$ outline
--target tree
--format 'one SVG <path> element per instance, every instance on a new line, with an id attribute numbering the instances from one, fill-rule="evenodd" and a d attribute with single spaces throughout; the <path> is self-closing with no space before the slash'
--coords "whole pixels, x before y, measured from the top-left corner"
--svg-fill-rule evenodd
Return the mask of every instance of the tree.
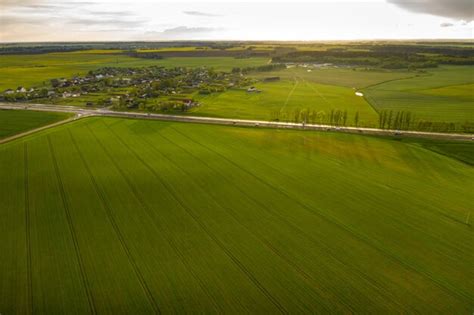
<path id="1" fill-rule="evenodd" d="M 392 110 L 390 110 L 387 121 L 388 129 L 391 129 L 392 123 L 392 118 L 393 114 Z"/>
<path id="2" fill-rule="evenodd" d="M 357 128 L 358 127 L 359 121 L 359 111 L 356 111 L 354 118 L 354 124 Z"/>
<path id="3" fill-rule="evenodd" d="M 39 96 L 40 98 L 44 98 L 48 96 L 48 90 L 46 88 L 42 88 L 39 92 Z"/>
<path id="4" fill-rule="evenodd" d="M 59 86 L 60 82 L 58 79 L 52 79 L 50 80 L 52 87 L 53 87 L 55 88 Z"/>

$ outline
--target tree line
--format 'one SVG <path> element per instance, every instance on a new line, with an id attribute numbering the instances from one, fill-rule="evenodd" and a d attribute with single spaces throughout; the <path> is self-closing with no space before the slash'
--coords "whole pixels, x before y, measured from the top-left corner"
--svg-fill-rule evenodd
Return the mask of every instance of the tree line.
<path id="1" fill-rule="evenodd" d="M 285 111 L 277 110 L 271 112 L 271 121 L 278 121 L 298 123 L 317 124 L 325 124 L 335 126 L 359 126 L 360 116 L 358 111 L 350 115 L 347 110 L 333 109 L 331 111 L 327 112 L 323 110 L 319 111 L 314 109 L 303 109 L 297 108 L 291 111 Z"/>
<path id="2" fill-rule="evenodd" d="M 383 110 L 378 113 L 379 117 L 378 125 L 370 125 L 365 122 L 361 122 L 360 111 L 349 113 L 347 110 L 333 109 L 329 111 L 305 108 L 305 109 L 296 108 L 296 109 L 288 111 L 275 110 L 270 113 L 270 121 L 276 121 L 297 123 L 306 124 L 320 124 L 338 127 L 352 126 L 355 127 L 378 127 L 379 129 L 394 130 L 407 130 L 437 132 L 455 132 L 474 133 L 474 122 L 467 121 L 462 123 L 450 122 L 434 121 L 418 118 L 410 111 L 405 111 Z"/>

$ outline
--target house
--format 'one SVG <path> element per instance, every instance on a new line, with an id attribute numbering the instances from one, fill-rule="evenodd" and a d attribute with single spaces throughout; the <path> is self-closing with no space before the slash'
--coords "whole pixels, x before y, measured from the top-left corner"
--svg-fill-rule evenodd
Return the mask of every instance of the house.
<path id="1" fill-rule="evenodd" d="M 4 91 L 4 94 L 7 95 L 13 94 L 15 91 L 11 89 L 8 89 Z"/>
<path id="2" fill-rule="evenodd" d="M 256 88 L 257 87 L 252 86 L 248 88 L 247 91 L 249 93 L 257 93 L 262 92 Z"/>
<path id="3" fill-rule="evenodd" d="M 23 87 L 21 86 L 17 88 L 16 92 L 19 93 L 24 93 L 28 91 Z"/>

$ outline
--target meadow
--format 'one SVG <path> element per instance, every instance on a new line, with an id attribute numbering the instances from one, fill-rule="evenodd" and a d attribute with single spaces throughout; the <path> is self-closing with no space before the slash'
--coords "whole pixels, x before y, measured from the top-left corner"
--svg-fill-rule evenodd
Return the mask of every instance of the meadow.
<path id="1" fill-rule="evenodd" d="M 474 169 L 469 165 L 416 144 L 382 138 L 333 133 L 274 130 L 107 118 L 87 118 L 0 145 L 0 228 L 2 232 L 0 268 L 0 309 L 2 313 L 86 314 L 137 313 L 425 313 L 471 314 L 474 304 L 474 242 L 472 224 L 468 219 L 473 208 Z"/>
<path id="2" fill-rule="evenodd" d="M 218 70 L 228 71 L 235 67 L 242 67 L 263 65 L 267 63 L 269 59 L 263 58 L 255 58 L 237 59 L 230 57 L 188 57 L 157 59 L 146 59 L 130 57 L 119 52 L 111 50 L 95 50 L 87 51 L 42 54 L 30 55 L 0 55 L 0 91 L 10 88 L 15 90 L 18 86 L 33 87 L 37 87 L 49 84 L 50 79 L 65 77 L 69 78 L 75 75 L 85 75 L 88 71 L 104 67 L 139 67 L 153 65 L 159 65 L 167 67 L 212 67 Z"/>
<path id="3" fill-rule="evenodd" d="M 361 97 L 356 96 L 354 89 L 338 86 L 313 83 L 295 76 L 294 80 L 284 80 L 276 82 L 260 82 L 254 85 L 260 92 L 248 92 L 244 89 L 233 89 L 225 92 L 202 96 L 197 94 L 195 97 L 201 105 L 192 109 L 189 114 L 196 115 L 249 119 L 294 121 L 295 112 L 304 111 L 310 111 L 314 115 L 306 122 L 327 123 L 332 110 L 347 111 L 347 123 L 353 125 L 356 112 L 359 116 L 359 126 L 376 126 L 378 116 L 374 109 Z"/>
<path id="4" fill-rule="evenodd" d="M 462 123 L 467 122 L 474 122 L 474 67 L 470 66 L 444 66 L 437 69 L 431 69 L 424 75 L 400 80 L 396 80 L 374 85 L 363 89 L 367 99 L 377 110 L 410 111 L 420 119 L 436 121 Z"/>
<path id="5" fill-rule="evenodd" d="M 294 121 L 295 112 L 304 111 L 314 112 L 315 117 L 308 120 L 317 123 L 328 123 L 332 110 L 347 111 L 347 125 L 354 125 L 370 127 L 377 127 L 379 119 L 377 111 L 365 98 L 356 96 L 355 92 L 365 87 L 390 81 L 414 77 L 417 73 L 406 71 L 370 70 L 359 68 L 343 68 L 331 67 L 315 68 L 294 67 L 286 69 L 268 72 L 252 72 L 247 75 L 261 81 L 254 86 L 262 92 L 258 93 L 248 93 L 244 90 L 229 90 L 225 92 L 206 96 L 197 95 L 196 98 L 202 105 L 195 108 L 190 112 L 195 115 L 249 119 Z M 277 82 L 265 82 L 265 78 L 277 77 L 281 80 Z M 357 124 L 355 120 L 356 112 L 358 116 Z"/>
<path id="6" fill-rule="evenodd" d="M 339 67 L 329 66 L 331 67 L 312 68 L 296 67 L 269 72 L 254 73 L 250 76 L 260 79 L 270 76 L 278 76 L 283 79 L 293 80 L 296 78 L 310 82 L 321 84 L 339 86 L 360 89 L 373 85 L 389 81 L 413 77 L 419 74 L 410 71 L 394 70 L 368 69 L 356 67 Z"/>
<path id="7" fill-rule="evenodd" d="M 67 118 L 72 115 L 66 113 L 48 112 L 20 111 L 22 110 L 0 110 L 0 139 L 8 137 L 19 133 L 37 128 L 46 125 L 51 124 L 56 122 Z"/>

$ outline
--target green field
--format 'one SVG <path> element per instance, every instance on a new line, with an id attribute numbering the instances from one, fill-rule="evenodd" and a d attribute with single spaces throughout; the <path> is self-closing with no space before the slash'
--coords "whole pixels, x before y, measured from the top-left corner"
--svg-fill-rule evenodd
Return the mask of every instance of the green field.
<path id="1" fill-rule="evenodd" d="M 222 93 L 205 96 L 198 95 L 196 99 L 202 104 L 190 112 L 195 115 L 249 119 L 275 120 L 275 112 L 280 112 L 279 120 L 288 121 L 294 120 L 294 112 L 308 110 L 320 114 L 314 119 L 314 123 L 328 123 L 331 110 L 347 111 L 347 125 L 355 125 L 354 118 L 357 111 L 359 115 L 358 126 L 377 127 L 379 119 L 376 110 L 363 98 L 355 95 L 356 90 L 372 85 L 394 80 L 415 77 L 416 73 L 405 71 L 394 71 L 374 70 L 328 67 L 330 68 L 311 69 L 297 67 L 269 72 L 255 72 L 248 75 L 262 81 L 269 77 L 278 77 L 282 80 L 278 82 L 261 82 L 254 85 L 263 92 L 256 94 L 248 93 L 244 90 L 230 90 Z"/>
<path id="2" fill-rule="evenodd" d="M 413 78 L 393 81 L 369 87 L 363 90 L 368 100 L 377 110 L 410 111 L 420 119 L 436 121 L 462 123 L 467 121 L 474 122 L 474 67 L 470 66 L 444 66 L 437 69 L 429 70 L 427 75 Z"/>
<path id="3" fill-rule="evenodd" d="M 260 83 L 254 85 L 262 92 L 258 93 L 249 93 L 244 89 L 238 90 L 234 89 L 221 93 L 195 97 L 202 104 L 189 112 L 194 115 L 267 120 L 275 118 L 275 112 L 279 113 L 279 120 L 286 121 L 293 121 L 294 111 L 299 110 L 309 110 L 320 114 L 314 119 L 314 123 L 326 123 L 332 110 L 347 110 L 348 124 L 353 124 L 355 113 L 359 113 L 359 125 L 370 126 L 375 126 L 378 120 L 378 116 L 374 109 L 361 97 L 356 96 L 354 90 L 346 87 L 313 83 L 295 76 L 294 80 L 285 80 L 276 82 Z"/>
<path id="4" fill-rule="evenodd" d="M 15 134 L 19 133 L 40 127 L 46 125 L 51 124 L 64 119 L 71 116 L 70 114 L 53 112 L 36 112 L 32 111 L 10 110 L 0 110 L 0 139 L 11 136 Z"/>
<path id="5" fill-rule="evenodd" d="M 474 306 L 474 242 L 472 225 L 465 222 L 474 208 L 474 169 L 468 165 L 415 144 L 374 137 L 330 133 L 259 129 L 106 118 L 88 118 L 27 137 L 0 146 L 0 253 L 0 310 L 1 314 L 24 313 L 52 314 L 173 313 L 418 313 L 471 314 Z"/>
<path id="6" fill-rule="evenodd" d="M 333 85 L 359 89 L 384 82 L 394 80 L 413 77 L 420 74 L 407 71 L 402 71 L 374 70 L 376 69 L 369 70 L 361 68 L 347 68 L 327 67 L 311 69 L 299 67 L 292 68 L 269 72 L 253 73 L 251 76 L 262 79 L 271 76 L 278 76 L 283 79 L 288 79 L 292 80 L 296 78 L 310 82 L 322 84 Z"/>
<path id="7" fill-rule="evenodd" d="M 69 77 L 76 75 L 84 75 L 90 70 L 106 67 L 139 67 L 153 65 L 161 65 L 167 67 L 199 67 L 203 66 L 212 67 L 218 70 L 229 70 L 235 67 L 239 67 L 256 66 L 265 64 L 269 61 L 264 58 L 256 58 L 238 59 L 227 57 L 193 57 L 167 58 L 159 60 L 135 58 L 119 54 L 114 54 L 110 51 L 86 51 L 62 53 L 54 53 L 31 55 L 0 55 L 0 91 L 9 88 L 15 89 L 19 86 L 31 87 L 45 84 L 49 84 L 49 80 L 54 78 Z"/>

